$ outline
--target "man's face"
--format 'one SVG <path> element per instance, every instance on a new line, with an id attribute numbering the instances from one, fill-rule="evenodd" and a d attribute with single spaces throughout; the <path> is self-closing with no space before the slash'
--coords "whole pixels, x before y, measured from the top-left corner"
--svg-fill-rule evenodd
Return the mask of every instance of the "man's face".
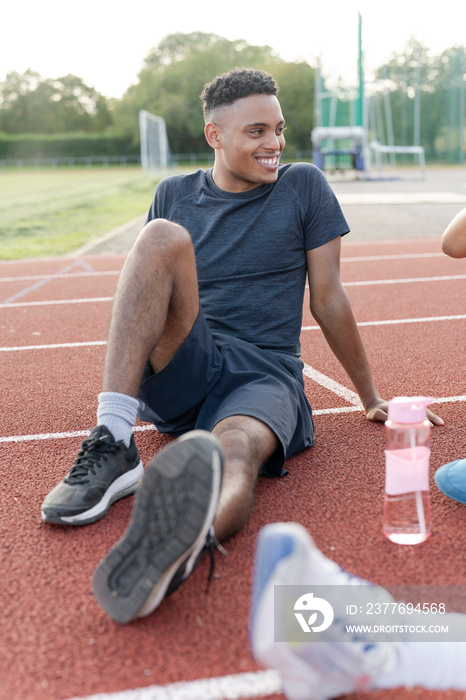
<path id="1" fill-rule="evenodd" d="M 228 192 L 240 192 L 249 190 L 263 184 L 273 183 L 277 179 L 279 160 L 285 145 L 284 130 L 284 120 L 278 99 L 274 96 L 266 95 L 255 95 L 235 101 L 231 106 L 218 111 L 211 125 L 206 125 L 206 135 L 210 144 L 215 148 L 216 155 L 213 176 L 218 187 Z M 209 134 L 215 138 L 209 140 Z"/>

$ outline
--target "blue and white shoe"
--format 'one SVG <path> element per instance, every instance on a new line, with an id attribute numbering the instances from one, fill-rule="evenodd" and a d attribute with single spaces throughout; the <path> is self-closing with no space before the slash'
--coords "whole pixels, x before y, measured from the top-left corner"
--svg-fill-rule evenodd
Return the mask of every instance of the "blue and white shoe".
<path id="1" fill-rule="evenodd" d="M 289 700 L 328 700 L 352 692 L 368 690 L 374 687 L 375 680 L 392 671 L 402 656 L 402 646 L 398 641 L 373 642 L 363 634 L 349 635 L 345 625 L 356 620 L 349 620 L 344 605 L 335 610 L 334 621 L 322 641 L 300 641 L 296 641 L 295 632 L 289 629 L 296 623 L 280 604 L 274 594 L 274 586 L 334 586 L 367 585 L 367 601 L 389 602 L 394 600 L 385 589 L 370 584 L 357 577 L 353 577 L 319 551 L 307 531 L 301 525 L 293 523 L 276 523 L 264 527 L 258 537 L 254 569 L 253 594 L 250 624 L 250 638 L 253 655 L 259 664 L 277 670 L 281 676 L 283 691 Z M 289 641 L 274 641 L 278 631 L 278 638 Z"/>
<path id="2" fill-rule="evenodd" d="M 466 459 L 459 459 L 446 464 L 439 468 L 436 472 L 434 477 L 436 484 L 440 491 L 450 498 L 461 503 L 466 504 Z"/>

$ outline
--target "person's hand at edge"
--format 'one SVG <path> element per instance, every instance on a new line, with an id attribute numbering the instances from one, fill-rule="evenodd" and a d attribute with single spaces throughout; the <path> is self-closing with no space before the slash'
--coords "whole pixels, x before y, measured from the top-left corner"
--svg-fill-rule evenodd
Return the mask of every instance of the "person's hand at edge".
<path id="1" fill-rule="evenodd" d="M 380 398 L 376 398 L 365 409 L 367 419 L 376 422 L 385 422 L 388 417 L 388 402 Z M 428 409 L 427 412 L 427 416 L 432 425 L 444 425 L 443 419 Z"/>

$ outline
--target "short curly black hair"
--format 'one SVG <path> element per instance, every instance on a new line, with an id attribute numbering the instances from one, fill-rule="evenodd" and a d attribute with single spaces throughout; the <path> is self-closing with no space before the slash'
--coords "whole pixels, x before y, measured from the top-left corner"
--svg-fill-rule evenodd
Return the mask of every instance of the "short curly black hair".
<path id="1" fill-rule="evenodd" d="M 235 68 L 218 76 L 211 82 L 205 85 L 200 97 L 204 103 L 204 115 L 207 121 L 214 110 L 233 104 L 236 100 L 259 94 L 270 95 L 277 95 L 279 90 L 278 86 L 272 75 L 261 70 L 244 68 Z"/>

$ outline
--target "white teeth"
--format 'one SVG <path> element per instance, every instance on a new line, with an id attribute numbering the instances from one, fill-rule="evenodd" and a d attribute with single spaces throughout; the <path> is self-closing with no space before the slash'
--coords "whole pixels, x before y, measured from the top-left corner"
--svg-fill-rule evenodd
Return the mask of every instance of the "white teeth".
<path id="1" fill-rule="evenodd" d="M 269 158 L 258 158 L 258 162 L 265 165 L 275 165 L 278 163 L 278 159 L 275 155 L 275 157 Z"/>

